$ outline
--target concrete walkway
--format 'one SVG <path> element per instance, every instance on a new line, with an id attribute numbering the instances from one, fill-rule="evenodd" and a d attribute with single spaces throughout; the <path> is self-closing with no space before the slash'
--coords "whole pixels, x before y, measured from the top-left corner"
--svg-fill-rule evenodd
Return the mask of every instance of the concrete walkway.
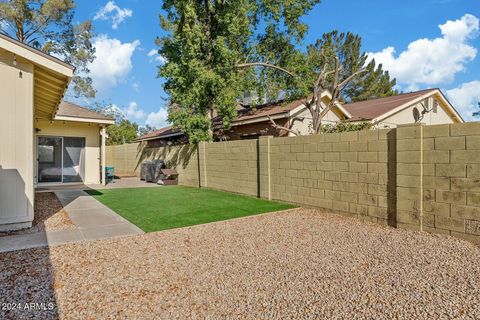
<path id="1" fill-rule="evenodd" d="M 141 229 L 126 220 L 88 194 L 81 190 L 63 190 L 54 192 L 64 207 L 76 228 L 67 230 L 50 231 L 19 235 L 0 237 L 0 252 L 6 252 L 31 248 L 58 245 L 67 243 L 129 235 L 142 234 L 144 233 Z"/>

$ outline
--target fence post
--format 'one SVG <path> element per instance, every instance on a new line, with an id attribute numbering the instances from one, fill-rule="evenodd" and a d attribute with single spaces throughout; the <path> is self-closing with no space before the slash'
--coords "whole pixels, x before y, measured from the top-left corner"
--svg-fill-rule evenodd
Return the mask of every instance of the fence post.
<path id="1" fill-rule="evenodd" d="M 259 198 L 265 198 L 271 200 L 272 196 L 271 187 L 271 158 L 270 151 L 272 136 L 260 136 L 258 143 L 258 164 L 257 177 L 259 184 Z"/>
<path id="2" fill-rule="evenodd" d="M 207 179 L 207 162 L 206 157 L 207 159 L 206 152 L 206 142 L 203 141 L 198 143 L 198 160 L 199 180 L 200 178 L 199 185 L 201 187 L 206 187 L 208 186 Z"/>
<path id="3" fill-rule="evenodd" d="M 397 203 L 396 207 L 397 211 L 397 227 L 413 229 L 423 231 L 424 229 L 424 216 L 423 212 L 424 184 L 423 178 L 424 172 L 424 142 L 423 136 L 424 124 L 416 124 L 412 125 L 399 125 L 397 128 L 396 140 L 397 148 L 397 175 L 396 179 L 397 189 Z"/>

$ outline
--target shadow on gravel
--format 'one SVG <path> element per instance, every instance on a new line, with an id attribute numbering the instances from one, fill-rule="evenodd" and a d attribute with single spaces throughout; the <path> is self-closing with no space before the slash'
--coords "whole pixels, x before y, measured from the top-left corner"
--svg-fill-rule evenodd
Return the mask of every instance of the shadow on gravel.
<path id="1" fill-rule="evenodd" d="M 58 319 L 59 317 L 55 293 L 54 271 L 50 259 L 50 253 L 48 248 L 37 248 L 33 249 L 4 253 L 0 253 L 0 319 Z"/>

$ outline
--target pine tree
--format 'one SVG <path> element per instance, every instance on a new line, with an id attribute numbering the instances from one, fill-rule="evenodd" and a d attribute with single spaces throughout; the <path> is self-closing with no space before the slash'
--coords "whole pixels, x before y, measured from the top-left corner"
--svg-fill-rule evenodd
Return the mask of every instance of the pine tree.
<path id="1" fill-rule="evenodd" d="M 314 46 L 309 46 L 308 50 L 323 51 L 325 56 L 320 59 L 321 63 L 335 55 L 340 59 L 340 63 L 343 67 L 340 72 L 339 79 L 343 80 L 360 69 L 365 67 L 367 72 L 351 81 L 344 90 L 342 98 L 348 102 L 353 102 L 389 96 L 398 94 L 393 88 L 396 83 L 396 79 L 391 79 L 389 73 L 383 69 L 381 64 L 377 66 L 375 60 L 371 60 L 367 65 L 368 58 L 367 54 L 361 51 L 361 37 L 350 32 L 344 33 L 340 33 L 336 30 L 325 34 L 318 40 Z"/>

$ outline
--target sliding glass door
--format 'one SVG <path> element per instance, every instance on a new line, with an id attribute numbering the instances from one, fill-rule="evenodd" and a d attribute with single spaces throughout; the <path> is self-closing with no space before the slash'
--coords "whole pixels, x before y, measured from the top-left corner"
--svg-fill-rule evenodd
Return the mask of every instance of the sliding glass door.
<path id="1" fill-rule="evenodd" d="M 83 182 L 84 174 L 84 160 L 85 138 L 67 137 L 63 137 L 63 182 Z"/>
<path id="2" fill-rule="evenodd" d="M 73 137 L 56 137 L 38 136 L 38 170 L 37 177 L 39 183 L 84 182 L 85 160 L 85 138 Z"/>
<path id="3" fill-rule="evenodd" d="M 38 137 L 38 182 L 62 182 L 62 137 Z"/>

